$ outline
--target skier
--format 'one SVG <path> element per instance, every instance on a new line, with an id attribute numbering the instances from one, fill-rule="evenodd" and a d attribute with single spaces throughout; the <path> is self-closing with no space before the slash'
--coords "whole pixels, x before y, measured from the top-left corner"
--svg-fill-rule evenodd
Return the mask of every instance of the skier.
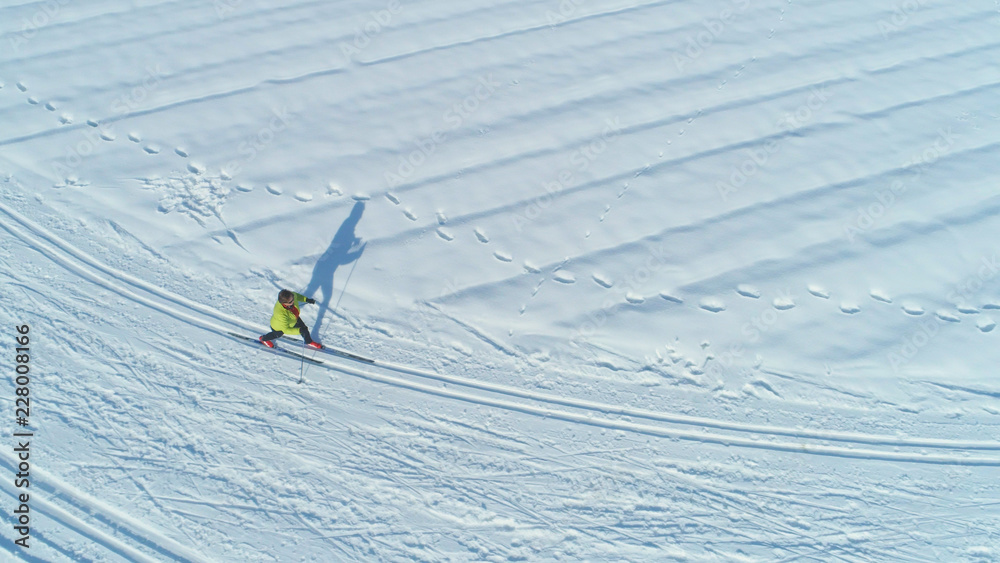
<path id="1" fill-rule="evenodd" d="M 320 350 L 324 348 L 321 344 L 312 340 L 309 330 L 300 317 L 300 312 L 297 305 L 301 303 L 315 304 L 315 300 L 298 293 L 283 289 L 278 293 L 278 300 L 274 307 L 273 314 L 270 321 L 271 332 L 260 337 L 259 341 L 270 348 L 276 347 L 272 341 L 286 334 L 293 335 L 301 335 L 307 346 Z"/>

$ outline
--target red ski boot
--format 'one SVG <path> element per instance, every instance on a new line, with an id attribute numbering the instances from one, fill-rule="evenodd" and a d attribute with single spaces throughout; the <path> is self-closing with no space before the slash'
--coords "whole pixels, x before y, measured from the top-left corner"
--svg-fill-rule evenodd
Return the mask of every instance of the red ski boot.
<path id="1" fill-rule="evenodd" d="M 260 343 L 270 348 L 275 348 L 275 347 L 274 343 L 268 340 L 263 340 L 263 337 L 261 337 L 258 339 Z"/>

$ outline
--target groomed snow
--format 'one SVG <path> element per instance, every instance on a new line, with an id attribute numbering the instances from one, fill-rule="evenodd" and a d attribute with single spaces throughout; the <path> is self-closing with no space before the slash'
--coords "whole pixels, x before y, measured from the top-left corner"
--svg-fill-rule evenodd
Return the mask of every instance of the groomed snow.
<path id="1" fill-rule="evenodd" d="M 3 526 L 1 559 L 25 561 L 1000 561 L 1000 392 L 996 322 L 1000 317 L 1000 65 L 1000 6 L 995 1 L 935 2 L 921 0 L 459 1 L 51 0 L 0 3 L 0 305 L 7 428 L 15 432 L 15 327 L 28 324 L 31 338 L 31 548 L 18 547 L 14 525 Z M 311 364 L 227 336 L 263 334 L 280 287 L 314 296 L 303 317 L 325 344 L 375 359 L 374 365 L 318 353 Z M 14 520 L 18 443 L 11 436 L 0 446 L 3 510 Z"/>

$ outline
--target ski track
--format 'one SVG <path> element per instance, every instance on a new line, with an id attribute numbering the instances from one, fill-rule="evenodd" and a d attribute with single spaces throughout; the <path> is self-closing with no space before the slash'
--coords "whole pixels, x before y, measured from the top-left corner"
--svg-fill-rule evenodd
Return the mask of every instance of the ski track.
<path id="1" fill-rule="evenodd" d="M 390 371 L 532 401 L 541 405 L 522 404 L 481 395 L 459 392 L 351 367 L 345 364 L 316 366 L 397 387 L 467 402 L 551 418 L 668 438 L 773 450 L 855 458 L 957 465 L 1000 465 L 1000 458 L 936 455 L 842 448 L 816 444 L 771 442 L 702 432 L 694 433 L 611 419 L 611 416 L 642 418 L 648 420 L 761 435 L 793 437 L 802 440 L 832 441 L 898 447 L 962 450 L 1000 450 L 1000 442 L 918 439 L 901 439 L 896 437 L 802 430 L 741 424 L 654 412 L 533 392 L 446 375 L 388 362 L 376 362 L 376 366 Z M 132 276 L 108 267 L 59 239 L 4 204 L 0 204 L 0 209 L 35 236 L 7 224 L 2 227 L 26 244 L 75 273 L 118 294 L 189 324 L 224 336 L 228 329 L 178 309 L 180 305 L 200 315 L 250 331 L 260 330 L 258 326 L 227 316 L 201 304 L 191 302 Z M 167 305 L 156 302 L 88 271 L 88 267 L 166 301 Z M 598 413 L 607 418 L 600 420 L 592 416 L 557 410 L 548 405 L 568 407 Z"/>
<path id="2" fill-rule="evenodd" d="M 89 436 L 108 457 L 72 467 L 102 480 L 92 490 L 117 490 L 106 504 L 33 465 L 37 517 L 52 520 L 62 531 L 36 528 L 33 540 L 48 551 L 0 553 L 27 561 L 47 561 L 49 551 L 68 560 L 105 560 L 110 555 L 134 561 L 274 560 L 289 545 L 347 560 L 989 560 L 995 556 L 995 487 L 968 485 L 962 505 L 944 481 L 960 482 L 975 469 L 1000 466 L 1000 441 L 834 431 L 840 425 L 864 428 L 869 419 L 912 407 L 878 396 L 878 392 L 825 378 L 809 369 L 759 369 L 741 392 L 764 399 L 765 413 L 747 419 L 772 422 L 767 406 L 818 408 L 808 427 L 738 422 L 739 410 L 716 409 L 712 418 L 670 402 L 655 408 L 630 407 L 621 393 L 595 394 L 583 375 L 546 362 L 444 306 L 497 291 L 532 293 L 521 300 L 521 315 L 544 284 L 543 296 L 582 289 L 619 293 L 615 305 L 580 304 L 578 316 L 555 321 L 576 326 L 596 313 L 612 316 L 673 310 L 731 320 L 742 303 L 794 314 L 810 304 L 856 319 L 875 309 L 966 328 L 971 310 L 949 308 L 944 295 L 914 297 L 873 286 L 858 296 L 819 278 L 797 288 L 794 299 L 775 293 L 761 281 L 860 256 L 869 248 L 896 248 L 962 226 L 985 226 L 1000 202 L 984 191 L 929 215 L 881 225 L 864 236 L 867 245 L 847 246 L 837 238 L 799 240 L 774 254 L 746 253 L 738 262 L 714 265 L 722 255 L 676 252 L 693 274 L 652 295 L 623 285 L 612 267 L 646 257 L 650 246 L 688 236 L 722 242 L 755 216 L 788 217 L 791 209 L 828 199 L 847 209 L 872 202 L 871 189 L 911 171 L 897 159 L 850 169 L 850 175 L 723 206 L 595 244 L 560 244 L 521 257 L 497 225 L 538 200 L 537 188 L 465 207 L 453 188 L 435 191 L 458 176 L 488 180 L 562 162 L 569 152 L 591 140 L 584 128 L 558 139 L 528 138 L 496 159 L 489 149 L 445 167 L 429 166 L 391 190 L 364 190 L 364 198 L 393 203 L 400 222 L 366 241 L 378 251 L 425 237 L 454 250 L 466 243 L 497 267 L 418 302 L 487 350 L 490 368 L 532 366 L 500 381 L 540 372 L 554 382 L 523 387 L 458 374 L 469 347 L 435 342 L 440 354 L 417 366 L 377 358 L 373 366 L 318 354 L 324 365 L 304 366 L 306 385 L 273 380 L 267 369 L 293 369 L 298 360 L 261 354 L 226 336 L 231 331 L 258 334 L 262 327 L 104 262 L 0 201 L 0 257 L 15 243 L 18 253 L 36 252 L 77 282 L 86 281 L 128 301 L 117 320 L 102 322 L 101 335 L 78 331 L 79 340 L 65 345 L 67 358 L 101 356 L 107 371 L 135 383 L 135 388 L 105 389 L 96 381 L 73 381 L 67 403 L 51 399 L 52 415 L 68 426 L 93 429 Z M 319 41 L 310 20 L 329 4 L 317 0 L 270 8 L 223 0 L 235 13 L 215 18 L 211 8 L 193 2 L 167 2 L 128 10 L 63 9 L 40 32 L 75 37 L 50 48 L 42 38 L 32 41 L 32 55 L 3 61 L 0 72 L 55 64 L 86 47 L 93 58 L 134 47 L 140 58 L 151 39 L 197 37 L 216 27 L 249 37 L 271 28 L 271 15 L 293 39 L 221 50 L 222 56 L 203 61 L 188 57 L 169 72 L 180 85 L 165 102 L 130 108 L 127 114 L 71 111 L 73 104 L 142 86 L 132 76 L 45 92 L 0 75 L 0 109 L 14 113 L 13 103 L 40 111 L 49 120 L 19 121 L 0 136 L 0 148 L 78 136 L 91 128 L 280 93 L 310 83 L 349 81 L 359 70 L 388 72 L 453 58 L 455 66 L 426 80 L 414 73 L 389 88 L 336 94 L 344 106 L 448 85 L 491 70 L 495 61 L 467 56 L 490 49 L 506 53 L 513 77 L 541 61 L 573 61 L 579 51 L 602 52 L 637 78 L 569 89 L 475 124 L 449 136 L 450 144 L 490 143 L 490 130 L 515 131 L 526 123 L 545 129 L 577 113 L 639 107 L 651 91 L 711 90 L 704 84 L 719 85 L 702 107 L 703 100 L 671 106 L 671 115 L 638 111 L 622 136 L 648 144 L 610 167 L 551 195 L 551 205 L 572 205 L 581 198 L 604 199 L 598 225 L 652 186 L 674 181 L 671 171 L 739 160 L 768 141 L 786 145 L 804 137 L 843 139 L 875 122 L 907 119 L 907 110 L 932 111 L 994 98 L 1000 81 L 984 71 L 944 87 L 910 88 L 896 99 L 875 96 L 858 110 L 834 105 L 804 125 L 783 133 L 749 126 L 692 150 L 675 134 L 696 131 L 705 120 L 785 109 L 818 88 L 851 92 L 875 80 L 907 84 L 915 73 L 987 59 L 1000 48 L 987 35 L 942 41 L 942 29 L 973 25 L 991 15 L 984 9 L 933 20 L 947 9 L 923 4 L 890 38 L 876 28 L 876 20 L 899 16 L 899 6 L 868 6 L 867 25 L 827 12 L 827 17 L 786 18 L 795 11 L 823 16 L 823 2 L 756 4 L 742 12 L 690 70 L 665 79 L 661 69 L 644 70 L 655 57 L 666 59 L 661 45 L 678 45 L 706 29 L 702 16 L 716 15 L 678 9 L 681 18 L 611 39 L 587 33 L 608 21 L 652 21 L 682 4 L 667 0 L 632 5 L 574 5 L 562 22 L 542 24 L 543 13 L 569 4 L 405 5 L 404 21 L 394 21 L 363 55 L 341 65 L 335 55 L 318 63 L 298 61 L 315 48 L 333 53 L 354 35 L 345 26 Z M 224 226 L 157 251 L 113 222 L 112 230 L 171 268 L 165 255 L 197 247 L 200 237 L 234 241 L 291 221 L 318 221 L 355 203 L 338 198 L 326 203 L 278 183 L 265 186 L 272 197 L 296 198 L 304 211 L 250 218 L 230 229 L 219 207 L 213 210 Z M 59 278 L 63 293 L 32 286 L 34 270 L 22 274 L 4 260 L 5 285 L 61 319 L 40 318 L 54 331 L 92 323 L 99 305 L 79 284 Z M 187 144 L 100 130 L 107 147 L 126 147 L 159 162 L 180 156 L 193 178 L 210 173 Z M 876 406 L 830 425 L 819 404 L 786 395 L 789 387 L 777 386 L 763 376 L 832 391 Z M 661 369 L 599 342 L 581 343 L 597 368 L 627 382 Z M 980 382 L 967 385 L 916 377 L 911 383 L 946 396 L 962 397 L 945 403 L 961 419 L 965 398 L 996 399 L 997 391 Z M 159 314 L 198 330 L 200 344 L 181 350 L 162 343 L 175 334 L 127 335 Z M 183 435 L 209 421 L 234 439 L 254 435 L 258 451 L 240 458 L 211 448 L 225 442 Z M 757 22 L 754 34 L 771 27 L 765 56 L 733 57 L 725 47 L 747 34 L 742 22 Z M 934 167 L 984 159 L 1000 145 L 981 137 L 939 157 Z M 139 20 L 169 9 L 177 21 L 157 34 L 117 24 L 126 11 Z M 409 140 L 349 148 L 378 163 L 412 149 Z M 204 552 L 189 546 L 231 527 L 263 543 L 233 545 L 228 537 Z M 487 33 L 453 24 L 519 12 L 513 25 L 490 27 Z M 701 374 L 707 362 L 668 352 L 690 364 L 690 382 L 707 398 L 711 382 Z M 521 418 L 565 423 L 558 439 L 526 431 Z M 352 397 L 361 421 L 344 416 L 323 396 Z M 551 35 L 553 44 L 537 53 L 508 47 Z M 233 373 L 240 361 L 213 362 L 220 349 L 228 360 L 251 358 L 262 370 Z M 0 8 L 14 23 L 40 2 Z M 221 84 L 212 79 L 225 68 L 245 69 L 245 76 Z M 394 336 L 347 313 L 343 317 L 354 328 Z M 907 53 L 908 44 L 938 42 L 940 49 Z M 93 178 L 48 179 L 84 189 Z M 289 65 L 250 65 L 263 57 L 281 56 Z M 165 490 L 150 474 L 168 474 L 185 486 L 170 483 Z M 452 207 L 424 205 L 423 199 L 456 199 Z M 136 514 L 152 515 L 161 529 L 135 521 Z M 64 543 L 72 535 L 106 551 Z M 16 461 L 0 451 L 0 465 L 13 472 Z M 430 41 L 386 41 L 425 33 Z M 980 318 L 976 337 L 996 326 Z M 232 388 L 213 384 L 212 379 L 236 378 Z M 207 537 L 193 523 L 214 523 Z M 801 68 L 797 78 L 775 68 Z M 421 402 L 449 405 L 444 413 Z M 150 434 L 137 436 L 127 420 Z"/>
<path id="3" fill-rule="evenodd" d="M 126 541 L 116 536 L 125 535 L 132 541 L 161 557 L 176 561 L 205 562 L 209 560 L 171 539 L 164 536 L 152 528 L 104 504 L 65 485 L 36 466 L 31 468 L 31 483 L 34 487 L 31 508 L 87 538 L 95 544 L 104 545 L 113 552 L 135 561 L 154 563 L 160 559 L 134 547 Z M 0 462 L 12 475 L 17 473 L 18 460 L 6 452 L 0 452 Z M 18 494 L 5 479 L 3 491 L 15 499 Z M 48 499 L 53 497 L 68 505 L 76 514 Z M 105 531 L 90 522 L 95 520 L 112 531 Z"/>

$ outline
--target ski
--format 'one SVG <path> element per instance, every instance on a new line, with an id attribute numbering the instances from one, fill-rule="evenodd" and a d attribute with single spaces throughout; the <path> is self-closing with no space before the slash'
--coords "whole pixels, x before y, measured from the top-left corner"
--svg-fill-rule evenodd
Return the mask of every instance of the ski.
<path id="1" fill-rule="evenodd" d="M 335 348 L 329 347 L 324 345 L 324 348 L 317 350 L 320 352 L 355 361 L 368 364 L 375 364 L 376 360 L 352 353 Z M 302 342 L 296 339 L 295 342 Z"/>
<path id="2" fill-rule="evenodd" d="M 375 364 L 375 360 L 348 352 L 329 347 L 325 347 L 319 352 L 324 352 L 328 354 L 355 361 L 368 364 Z"/>
<path id="3" fill-rule="evenodd" d="M 258 339 L 235 333 L 229 332 L 227 334 L 232 337 L 258 345 L 262 349 L 270 352 L 282 354 L 318 364 L 324 364 L 324 362 L 297 352 L 286 349 L 276 345 L 274 348 L 270 348 L 260 343 Z"/>

